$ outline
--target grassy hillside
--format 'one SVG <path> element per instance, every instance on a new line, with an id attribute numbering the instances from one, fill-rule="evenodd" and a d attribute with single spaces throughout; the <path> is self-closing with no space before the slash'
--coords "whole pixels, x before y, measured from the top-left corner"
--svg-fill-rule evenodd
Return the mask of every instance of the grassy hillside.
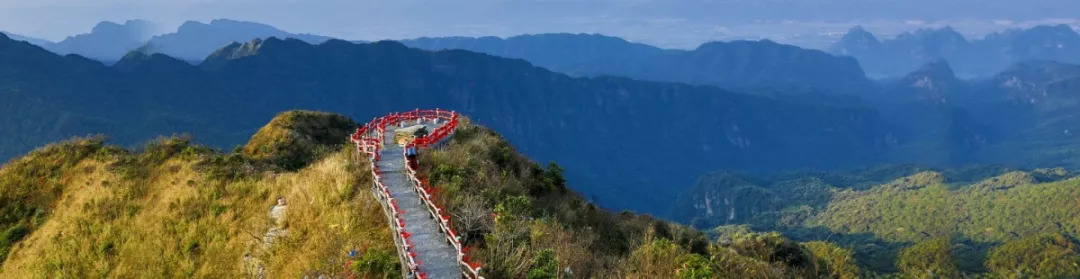
<path id="1" fill-rule="evenodd" d="M 198 66 L 162 55 L 130 55 L 110 66 L 74 56 L 65 58 L 28 44 L 0 38 L 0 132 L 12 136 L 0 137 L 0 161 L 50 142 L 90 133 L 105 133 L 118 145 L 135 146 L 162 134 L 187 133 L 197 135 L 198 142 L 223 149 L 244 144 L 271 116 L 288 109 L 307 108 L 338 112 L 363 121 L 392 112 L 423 107 L 449 109 L 466 113 L 512 140 L 523 153 L 543 161 L 557 160 L 566 166 L 566 176 L 585 192 L 603 199 L 602 205 L 659 213 L 673 200 L 663 193 L 646 195 L 652 185 L 663 183 L 676 187 L 689 184 L 700 172 L 719 167 L 747 169 L 777 169 L 810 165 L 836 167 L 883 159 L 886 149 L 880 142 L 890 129 L 871 108 L 840 108 L 815 104 L 796 104 L 766 97 L 737 94 L 714 87 L 638 81 L 618 77 L 576 78 L 531 65 L 525 61 L 456 50 L 432 52 L 413 49 L 394 42 L 357 44 L 337 40 L 313 46 L 298 40 L 273 38 L 226 46 Z M 693 164 L 645 166 L 659 156 Z M 627 153 L 612 142 L 655 148 Z M 589 168 L 600 164 L 608 166 L 599 170 Z M 623 175 L 628 172 L 640 174 L 633 178 Z"/>
<path id="2" fill-rule="evenodd" d="M 317 142 L 325 151 L 302 165 L 280 165 L 274 160 L 264 160 L 243 154 L 223 154 L 188 142 L 182 138 L 162 138 L 133 151 L 106 145 L 101 138 L 80 138 L 44 147 L 5 165 L 0 171 L 0 229 L 0 257 L 6 256 L 0 271 L 2 278 L 49 278 L 72 277 L 116 278 L 174 278 L 178 277 L 235 278 L 264 274 L 274 277 L 292 278 L 324 274 L 337 277 L 356 272 L 365 277 L 396 276 L 398 270 L 390 232 L 377 202 L 364 190 L 370 183 L 369 172 L 356 162 L 351 148 L 344 148 L 334 142 Z M 301 112 L 285 113 L 270 123 L 290 122 L 280 127 L 297 136 L 315 138 L 323 136 L 305 127 L 340 116 Z M 283 218 L 274 221 L 269 212 L 280 196 L 286 202 Z M 251 142 L 276 141 L 263 137 L 273 133 L 259 133 Z M 268 244 L 265 237 L 269 231 L 283 232 Z M 356 259 L 347 258 L 350 249 L 360 252 Z M 351 259 L 360 263 L 346 265 Z"/>
<path id="3" fill-rule="evenodd" d="M 820 224 L 840 233 L 872 233 L 880 238 L 896 241 L 916 241 L 937 236 L 958 235 L 981 242 L 1003 242 L 1034 234 L 1059 232 L 1075 237 L 1080 235 L 1080 180 L 1074 179 L 1048 183 L 1038 183 L 1030 174 L 1023 172 L 1012 172 L 954 189 L 949 189 L 938 173 L 928 172 L 899 179 L 866 191 L 840 193 L 812 223 Z"/>
<path id="4" fill-rule="evenodd" d="M 340 115 L 306 111 L 290 111 L 278 115 L 268 124 L 260 129 L 242 149 L 243 154 L 259 160 L 268 160 L 274 164 L 290 169 L 294 169 L 305 166 L 325 153 L 335 151 L 334 148 L 346 143 L 345 141 L 359 124 L 344 116 Z"/>
<path id="5" fill-rule="evenodd" d="M 160 138 L 134 151 L 107 145 L 102 138 L 78 138 L 41 148 L 0 168 L 0 246 L 4 259 L 0 271 L 1 278 L 52 278 L 75 277 L 116 278 L 236 278 L 258 276 L 291 278 L 319 276 L 373 278 L 396 277 L 400 271 L 389 230 L 378 204 L 368 192 L 369 171 L 345 141 L 353 122 L 341 116 L 312 112 L 285 112 L 276 117 L 236 153 L 226 154 L 193 144 L 184 138 Z M 850 250 L 827 243 L 796 243 L 776 233 L 734 232 L 715 242 L 694 229 L 627 212 L 615 213 L 599 208 L 568 189 L 560 167 L 553 163 L 542 167 L 516 152 L 500 135 L 466 121 L 444 149 L 423 151 L 422 168 L 436 187 L 437 196 L 453 213 L 456 227 L 468 243 L 470 257 L 484 264 L 484 274 L 490 278 L 670 278 L 826 277 L 852 278 L 857 272 Z"/>
<path id="6" fill-rule="evenodd" d="M 442 149 L 422 150 L 420 158 L 421 171 L 435 188 L 436 196 L 453 214 L 456 228 L 470 248 L 470 256 L 482 262 L 489 278 L 703 278 L 747 278 L 812 277 L 855 278 L 859 273 L 849 250 L 824 242 L 800 244 L 775 233 L 734 232 L 717 241 L 691 228 L 628 212 L 614 213 L 595 206 L 567 187 L 560 168 L 555 162 L 542 166 L 520 155 L 502 137 L 483 127 L 471 124 L 466 120 Z"/>
<path id="7" fill-rule="evenodd" d="M 965 274 L 1042 278 L 1080 275 L 1076 206 L 1080 183 L 1063 170 L 1020 172 L 994 167 L 935 172 L 907 166 L 843 174 L 799 173 L 768 180 L 731 173 L 713 173 L 701 182 L 708 207 L 691 198 L 687 210 L 711 208 L 719 214 L 699 216 L 697 224 L 751 224 L 747 226 L 722 226 L 707 233 L 644 215 L 604 210 L 570 189 L 559 165 L 533 163 L 495 132 L 464 120 L 451 140 L 442 148 L 421 150 L 421 174 L 432 183 L 437 200 L 448 208 L 473 260 L 482 262 L 487 278 L 853 278 L 889 273 L 916 278 Z M 388 227 L 378 204 L 368 192 L 369 171 L 345 140 L 354 122 L 341 116 L 312 112 L 285 112 L 276 117 L 236 153 L 226 154 L 193 144 L 184 138 L 160 138 L 134 151 L 107 145 L 102 138 L 77 138 L 42 148 L 0 167 L 0 278 L 95 277 L 99 278 L 178 277 L 229 278 L 260 276 L 292 278 L 310 276 L 377 278 L 396 277 L 400 271 Z"/>
<path id="8" fill-rule="evenodd" d="M 739 224 L 748 224 L 754 230 L 776 230 L 800 241 L 825 240 L 853 249 L 861 267 L 880 273 L 920 274 L 927 271 L 942 274 L 992 274 L 1011 278 L 1023 273 L 1038 278 L 1058 276 L 1080 276 L 1080 268 L 1075 261 L 1080 255 L 1076 240 L 1080 237 L 1080 180 L 1064 169 L 1012 170 L 998 166 L 976 167 L 935 171 L 909 166 L 871 168 L 848 173 L 823 173 L 805 172 L 764 179 L 731 173 L 714 173 L 703 177 L 695 191 L 684 194 L 684 205 L 676 209 L 676 214 L 700 227 Z"/>

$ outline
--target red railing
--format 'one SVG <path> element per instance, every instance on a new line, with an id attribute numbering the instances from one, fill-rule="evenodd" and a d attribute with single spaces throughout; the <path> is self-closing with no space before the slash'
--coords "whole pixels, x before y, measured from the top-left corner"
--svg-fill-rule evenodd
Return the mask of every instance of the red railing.
<path id="1" fill-rule="evenodd" d="M 405 224 L 396 202 L 382 182 L 375 162 L 380 159 L 379 153 L 381 149 L 387 126 L 397 125 L 409 121 L 447 121 L 443 125 L 437 128 L 426 136 L 418 138 L 407 144 L 403 149 L 406 165 L 406 172 L 413 185 L 413 189 L 421 198 L 432 218 L 436 220 L 448 243 L 458 251 L 457 263 L 462 269 L 462 275 L 468 278 L 477 279 L 484 279 L 480 274 L 481 264 L 469 261 L 467 250 L 461 242 L 461 238 L 452 228 L 452 224 L 449 213 L 434 202 L 431 193 L 432 188 L 424 181 L 417 178 L 416 171 L 409 163 L 406 152 L 409 148 L 428 147 L 439 143 L 449 138 L 456 128 L 458 121 L 458 114 L 454 111 L 435 110 L 417 110 L 409 112 L 397 113 L 374 119 L 369 123 L 358 128 L 351 138 L 355 144 L 358 151 L 369 155 L 371 159 L 373 177 L 375 182 L 376 194 L 387 209 L 397 234 L 395 241 L 399 242 L 399 253 L 408 267 L 409 272 L 420 278 L 427 277 L 419 268 L 420 263 L 416 258 L 410 238 L 410 234 L 405 230 Z"/>

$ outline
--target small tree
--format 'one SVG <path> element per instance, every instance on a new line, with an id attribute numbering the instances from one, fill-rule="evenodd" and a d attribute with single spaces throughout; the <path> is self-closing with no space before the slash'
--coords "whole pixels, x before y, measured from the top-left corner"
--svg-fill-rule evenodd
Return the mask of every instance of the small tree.
<path id="1" fill-rule="evenodd" d="M 522 196 L 513 196 L 505 199 L 496 205 L 495 212 L 500 220 L 504 220 L 509 221 L 516 220 L 519 218 L 526 218 L 531 217 L 532 207 L 531 201 L 528 197 Z M 497 221 L 500 223 L 505 223 L 501 221 Z"/>
<path id="2" fill-rule="evenodd" d="M 537 251 L 534 256 L 532 265 L 527 275 L 527 279 L 552 279 L 557 278 L 558 266 L 554 251 L 551 249 L 542 249 L 544 250 Z"/>
<path id="3" fill-rule="evenodd" d="M 559 165 L 554 162 L 549 162 L 547 169 L 544 173 L 543 181 L 547 189 L 549 190 L 566 191 L 566 181 L 563 175 L 563 169 Z"/>
<path id="4" fill-rule="evenodd" d="M 989 254 L 985 265 L 994 275 L 1000 278 L 1069 278 L 1080 277 L 1080 251 L 1073 239 L 1058 233 L 1033 236 L 1008 242 L 994 249 Z"/>
<path id="5" fill-rule="evenodd" d="M 824 278 L 849 279 L 859 278 L 860 271 L 854 259 L 854 254 L 852 250 L 843 248 L 829 242 L 821 241 L 814 241 L 801 244 L 812 254 L 815 270 L 818 275 Z"/>
<path id="6" fill-rule="evenodd" d="M 481 239 L 484 234 L 493 230 L 493 225 L 491 216 L 492 212 L 489 208 L 485 206 L 484 202 L 480 197 L 469 195 L 463 197 L 459 205 L 452 211 L 454 219 L 458 226 L 457 227 L 463 235 L 465 243 L 470 243 L 475 240 Z"/>
<path id="7" fill-rule="evenodd" d="M 899 257 L 898 264 L 899 269 L 905 274 L 913 278 L 927 279 L 930 278 L 958 278 L 962 275 L 955 264 L 951 253 L 952 243 L 948 237 L 939 237 L 904 248 L 901 252 Z"/>
<path id="8" fill-rule="evenodd" d="M 378 249 L 367 249 L 362 256 L 353 262 L 352 272 L 365 278 L 375 278 L 381 275 L 388 278 L 392 275 L 400 272 L 400 263 L 395 256 L 391 255 L 389 251 Z"/>
<path id="9" fill-rule="evenodd" d="M 677 260 L 688 254 L 688 253 L 669 240 L 660 238 L 653 238 L 649 235 L 646 239 L 644 244 L 638 247 L 631 253 L 626 266 L 627 278 L 671 278 L 678 269 L 682 267 Z"/>
<path id="10" fill-rule="evenodd" d="M 704 279 L 713 278 L 714 273 L 709 260 L 698 254 L 689 254 L 681 258 L 682 266 L 677 270 L 676 274 L 679 279 Z"/>

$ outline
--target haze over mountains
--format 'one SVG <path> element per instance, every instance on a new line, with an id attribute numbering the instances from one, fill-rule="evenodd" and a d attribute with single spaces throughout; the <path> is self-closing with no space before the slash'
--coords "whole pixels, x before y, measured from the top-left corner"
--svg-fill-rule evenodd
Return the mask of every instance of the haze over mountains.
<path id="1" fill-rule="evenodd" d="M 45 143 L 77 135 L 105 132 L 122 144 L 135 144 L 161 134 L 192 133 L 205 142 L 225 149 L 240 143 L 260 124 L 280 110 L 315 109 L 340 112 L 361 120 L 388 112 L 430 106 L 463 111 L 510 138 L 537 160 L 555 160 L 567 166 L 569 177 L 604 205 L 663 214 L 672 197 L 704 171 L 720 168 L 764 172 L 810 167 L 828 169 L 879 163 L 914 163 L 943 166 L 977 163 L 1005 163 L 1020 166 L 1080 166 L 1073 134 L 1080 129 L 1075 120 L 1075 80 L 1080 74 L 1076 66 L 1054 62 L 1023 62 L 987 80 L 962 81 L 953 62 L 938 58 L 895 80 L 876 82 L 866 78 L 855 59 L 764 41 L 744 41 L 706 44 L 694 50 L 667 50 L 600 35 L 548 34 L 506 38 L 426 38 L 402 41 L 406 45 L 440 51 L 423 51 L 392 42 L 357 44 L 333 39 L 313 46 L 324 37 L 290 34 L 263 25 L 223 20 L 205 24 L 188 22 L 175 33 L 151 37 L 149 43 L 107 65 L 79 56 L 60 56 L 33 45 L 4 38 L 0 55 L 5 117 L 0 129 L 13 132 L 0 145 L 0 157 L 9 158 Z M 304 40 L 269 38 L 229 44 L 241 37 L 276 35 L 300 37 Z M 105 34 L 134 34 L 100 31 L 71 41 L 99 41 Z M 697 162 L 691 166 L 655 163 L 658 156 L 674 162 Z M 203 60 L 196 54 L 221 41 Z M 653 192 L 655 185 L 669 185 L 673 191 Z M 140 26 L 139 22 L 128 22 L 120 29 Z M 624 153 L 626 146 L 642 149 Z M 154 52 L 177 53 L 175 57 Z"/>
<path id="2" fill-rule="evenodd" d="M 1016 63 L 1034 60 L 1050 60 L 1069 63 L 1080 63 L 1080 35 L 1068 25 L 1043 25 L 1024 30 L 1014 29 L 991 34 L 979 39 L 968 39 L 954 29 L 947 27 L 939 29 L 922 29 L 912 32 L 906 32 L 894 38 L 882 40 L 861 27 L 854 27 L 839 41 L 830 48 L 830 53 L 853 56 L 858 59 L 868 74 L 875 77 L 897 77 L 914 70 L 925 63 L 941 59 L 947 60 L 955 68 L 958 75 L 966 78 L 979 77 L 987 77 L 1003 70 Z"/>
<path id="3" fill-rule="evenodd" d="M 268 25 L 256 23 L 217 19 L 212 21 L 208 24 L 192 21 L 185 22 L 175 32 L 152 37 L 141 51 L 147 53 L 162 53 L 183 60 L 193 62 L 199 62 L 206 58 L 208 54 L 230 43 L 237 42 L 245 42 L 256 38 L 263 39 L 271 37 L 284 38 L 293 38 L 314 44 L 322 43 L 330 39 L 329 37 L 307 34 L 298 34 L 288 33 Z"/>
<path id="4" fill-rule="evenodd" d="M 201 61 L 214 51 L 232 42 L 245 42 L 257 38 L 277 37 L 282 38 L 295 38 L 312 43 L 322 43 L 330 37 L 306 34 L 292 34 L 264 24 L 224 19 L 217 19 L 207 23 L 189 21 L 184 23 L 171 33 L 159 34 L 159 28 L 152 23 L 144 20 L 129 20 L 122 24 L 105 21 L 98 24 L 88 33 L 71 36 L 60 42 L 54 42 L 6 33 L 12 39 L 27 41 L 58 54 L 76 54 L 107 63 L 113 63 L 120 60 L 126 53 L 137 50 L 148 53 L 161 53 L 190 62 L 196 63 Z"/>
<path id="5" fill-rule="evenodd" d="M 863 75 L 873 78 L 899 78 L 929 62 L 945 60 L 952 65 L 958 76 L 965 79 L 990 77 L 1016 63 L 1037 60 L 1080 63 L 1080 36 L 1069 25 L 1041 25 L 1026 29 L 1012 29 L 970 39 L 951 28 L 921 29 L 884 39 L 859 26 L 854 27 L 826 50 L 831 54 L 857 58 L 858 65 L 811 51 L 765 41 L 709 42 L 690 50 L 664 49 L 645 44 L 628 42 L 620 38 L 593 34 L 553 33 L 507 37 L 428 37 L 400 40 L 408 46 L 431 50 L 462 49 L 505 57 L 525 59 L 536 65 L 575 76 L 616 75 L 639 79 L 761 89 L 762 76 L 788 75 L 793 78 L 778 84 L 772 78 L 768 87 L 802 91 L 848 92 L 866 82 Z M 116 62 L 126 53 L 136 49 L 149 53 L 162 53 L 193 63 L 198 63 L 215 50 L 231 42 L 243 42 L 271 37 L 295 38 L 316 44 L 328 40 L 326 36 L 289 33 L 265 24 L 224 19 L 220 19 L 205 23 L 187 21 L 170 33 L 163 33 L 155 24 L 141 20 L 130 20 L 122 24 L 102 22 L 88 33 L 72 36 L 58 43 L 7 33 L 11 38 L 28 41 L 60 54 L 77 54 L 108 63 Z M 749 56 L 767 57 L 773 61 L 745 69 L 745 61 L 738 60 Z M 821 71 L 799 68 L 800 65 L 812 65 L 817 68 L 826 67 L 840 72 L 832 75 L 820 75 Z"/>
<path id="6" fill-rule="evenodd" d="M 829 94 L 855 94 L 871 85 L 854 59 L 836 57 L 820 51 L 803 49 L 767 41 L 743 41 L 706 43 L 693 50 L 662 49 L 643 44 L 631 43 L 619 38 L 597 35 L 575 34 L 541 34 L 517 36 L 504 39 L 491 37 L 477 38 L 454 37 L 448 38 L 425 38 L 401 41 L 407 45 L 428 50 L 462 49 L 506 57 L 524 59 L 538 66 L 577 76 L 622 76 L 645 80 L 719 86 L 738 89 L 756 89 L 764 87 L 789 91 L 812 91 Z M 827 73 L 820 69 L 831 69 Z"/>
<path id="7" fill-rule="evenodd" d="M 5 158 L 41 144 L 79 134 L 104 132 L 122 144 L 138 143 L 156 135 L 189 132 L 204 142 L 224 148 L 239 144 L 262 122 L 285 108 L 303 108 L 342 112 L 360 119 L 418 107 L 438 107 L 458 110 L 495 129 L 521 145 L 524 151 L 539 160 L 556 160 L 566 166 L 568 176 L 582 187 L 578 190 L 595 195 L 606 206 L 663 212 L 664 196 L 675 192 L 654 193 L 647 185 L 669 184 L 677 188 L 690 184 L 697 172 L 717 165 L 761 169 L 806 165 L 838 166 L 872 159 L 879 122 L 870 111 L 859 109 L 837 109 L 791 104 L 766 98 L 731 93 L 717 88 L 637 81 L 620 78 L 574 78 L 529 65 L 523 61 L 461 51 L 425 52 L 393 42 L 358 44 L 334 40 L 316 46 L 297 40 L 268 39 L 229 45 L 196 66 L 162 55 L 132 53 L 111 67 L 76 56 L 60 57 L 36 46 L 6 39 L 0 45 L 5 100 L 4 119 L 19 136 L 4 138 Z M 656 165 L 651 162 L 660 154 L 673 161 L 699 161 L 703 163 L 688 167 L 671 164 Z M 759 158 L 777 158 L 783 167 Z M 624 153 L 625 147 L 637 147 L 641 152 Z M 653 200 L 635 205 L 630 200 L 641 198 Z M 828 157 L 843 150 L 846 155 Z M 54 83 L 59 76 L 67 82 Z"/>
<path id="8" fill-rule="evenodd" d="M 121 24 L 105 21 L 94 26 L 89 33 L 70 36 L 59 42 L 52 42 L 20 36 L 15 37 L 38 45 L 55 53 L 62 54 L 77 54 L 89 58 L 101 61 L 114 62 L 128 52 L 141 46 L 152 37 L 157 30 L 153 23 L 143 20 L 130 20 Z"/>
<path id="9" fill-rule="evenodd" d="M 390 198 L 375 204 L 364 190 L 377 182 L 379 168 L 368 168 L 345 138 L 363 120 L 416 108 L 454 110 L 464 116 L 446 145 L 420 149 L 415 161 L 436 206 L 465 245 L 458 258 L 488 278 L 924 278 L 1080 278 L 1080 140 L 1080 61 L 1074 59 L 1077 34 L 1067 26 L 1044 26 L 969 40 L 950 28 L 920 30 L 885 40 L 857 27 L 829 52 L 764 41 L 707 42 L 692 50 L 665 49 L 602 35 L 557 33 L 508 37 L 447 37 L 370 43 L 291 33 L 258 23 L 218 20 L 208 23 L 188 22 L 166 35 L 147 22 L 100 23 L 90 32 L 56 43 L 0 33 L 0 160 L 19 157 L 0 166 L 0 278 L 34 277 L 43 274 L 97 274 L 101 277 L 387 277 L 402 271 L 392 245 L 410 242 L 411 228 L 390 230 L 378 207 L 400 209 Z M 425 211 L 406 207 L 410 224 Z M 112 147 L 100 137 L 70 138 L 104 133 Z M 663 218 L 694 227 L 673 226 Z M 386 180 L 398 189 L 404 181 Z"/>

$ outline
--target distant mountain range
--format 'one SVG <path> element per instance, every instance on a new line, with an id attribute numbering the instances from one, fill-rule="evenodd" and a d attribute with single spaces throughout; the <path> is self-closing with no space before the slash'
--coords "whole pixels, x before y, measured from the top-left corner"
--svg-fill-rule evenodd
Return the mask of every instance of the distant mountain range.
<path id="1" fill-rule="evenodd" d="M 278 112 L 297 108 L 339 112 L 358 119 L 420 107 L 438 107 L 463 111 L 511 139 L 537 160 L 556 160 L 567 166 L 568 176 L 605 206 L 662 212 L 678 191 L 656 193 L 651 186 L 688 187 L 696 175 L 718 168 L 765 172 L 810 167 L 830 169 L 873 163 L 916 163 L 940 166 L 985 162 L 1035 166 L 1080 166 L 1080 147 L 1072 137 L 1080 130 L 1076 92 L 1080 87 L 1080 66 L 1055 62 L 1023 62 L 990 78 L 972 81 L 960 79 L 956 63 L 946 59 L 931 60 L 899 78 L 878 83 L 867 80 L 855 60 L 765 41 L 705 44 L 693 51 L 660 49 L 597 35 L 548 34 L 501 39 L 487 38 L 422 39 L 405 43 L 432 49 L 475 48 L 493 55 L 461 50 L 424 51 L 393 42 L 358 44 L 333 39 L 314 45 L 325 38 L 287 39 L 270 38 L 223 44 L 201 59 L 179 58 L 151 51 L 153 44 L 106 64 L 76 55 L 63 56 L 5 36 L 0 39 L 0 131 L 9 136 L 0 139 L 0 158 L 9 158 L 43 144 L 79 134 L 106 133 L 122 144 L 138 144 L 158 135 L 189 132 L 216 147 L 227 148 L 243 142 L 257 127 Z M 189 23 L 175 33 L 150 38 L 164 46 L 178 46 L 190 35 L 208 40 L 188 45 L 192 50 L 229 39 L 226 34 L 270 34 L 274 30 L 228 20 L 207 24 Z M 567 72 L 573 75 L 552 72 L 529 63 Z"/>
<path id="2" fill-rule="evenodd" d="M 209 54 L 231 43 L 238 42 L 245 42 L 255 39 L 263 39 L 272 37 L 283 38 L 295 38 L 309 43 L 316 44 L 328 41 L 330 37 L 307 34 L 295 34 L 286 32 L 265 24 L 218 19 L 212 21 L 208 24 L 192 21 L 185 22 L 174 32 L 153 37 L 146 44 L 142 51 L 146 53 L 162 53 L 186 61 L 199 62 L 206 58 Z"/>
<path id="3" fill-rule="evenodd" d="M 857 95 L 873 90 L 873 83 L 867 79 L 855 59 L 833 56 L 823 52 L 765 41 L 709 42 L 694 50 L 671 50 L 626 41 L 620 38 L 597 35 L 560 33 L 516 36 L 505 39 L 493 37 L 472 38 L 468 37 L 424 38 L 401 41 L 408 46 L 431 50 L 462 49 L 504 57 L 524 59 L 535 65 L 575 76 L 620 76 L 644 80 L 719 86 L 735 90 L 768 94 L 777 92 L 816 95 Z M 218 19 L 207 24 L 191 21 L 182 24 L 175 32 L 154 36 L 149 31 L 151 24 L 144 21 L 130 21 L 122 25 L 104 21 L 90 33 L 75 36 L 59 43 L 21 38 L 59 54 L 77 54 L 109 64 L 120 60 L 127 52 L 136 50 L 146 53 L 160 53 L 192 63 L 199 63 L 214 51 L 230 43 L 273 37 L 299 39 L 314 45 L 325 41 L 330 37 L 288 33 L 265 24 Z"/>
<path id="4" fill-rule="evenodd" d="M 129 20 L 122 24 L 105 21 L 98 24 L 88 33 L 71 36 L 60 42 L 52 42 L 45 40 L 5 33 L 12 39 L 26 41 L 58 54 L 76 54 L 106 63 L 115 63 L 128 53 L 136 50 L 147 53 L 161 53 L 197 64 L 215 50 L 234 42 L 245 42 L 257 38 L 277 37 L 282 38 L 295 38 L 312 43 L 320 43 L 330 39 L 329 37 L 306 34 L 295 34 L 286 32 L 265 24 L 223 19 L 216 19 L 207 24 L 193 21 L 184 22 L 175 32 L 156 35 L 157 27 L 153 23 L 143 20 Z"/>
<path id="5" fill-rule="evenodd" d="M 752 90 L 773 89 L 781 91 L 826 94 L 862 94 L 874 87 L 854 59 L 833 56 L 824 52 L 766 41 L 707 42 L 694 50 L 682 50 L 662 49 L 644 44 L 628 42 L 620 38 L 597 35 L 560 33 L 516 36 L 504 39 L 493 37 L 472 38 L 468 37 L 424 38 L 401 41 L 406 45 L 428 50 L 461 49 L 506 57 L 523 59 L 542 67 L 576 76 L 620 76 L 644 80 L 686 83 L 696 85 L 712 85 L 738 90 Z"/>
<path id="6" fill-rule="evenodd" d="M 130 20 L 120 24 L 107 21 L 95 25 L 89 33 L 70 36 L 59 42 L 51 42 L 46 40 L 20 36 L 12 37 L 17 40 L 23 40 L 35 44 L 58 54 L 76 54 L 99 61 L 114 62 L 128 52 L 141 46 L 152 37 L 156 28 L 153 23 L 142 20 Z"/>
<path id="7" fill-rule="evenodd" d="M 47 40 L 36 38 L 24 36 L 7 32 L 1 31 L 0 30 L 0 34 L 3 34 L 13 40 L 20 41 L 25 41 L 35 45 L 37 45 L 48 49 L 52 47 L 55 43 Z"/>
<path id="8" fill-rule="evenodd" d="M 770 95 L 780 94 L 798 96 L 856 95 L 877 90 L 867 77 L 890 79 L 900 78 L 927 63 L 943 60 L 950 64 L 958 76 L 965 79 L 989 77 L 1017 63 L 1038 60 L 1080 63 L 1080 36 L 1066 24 L 1009 30 L 971 41 L 952 28 L 922 29 L 883 40 L 861 27 L 854 27 L 828 50 L 829 54 L 856 58 L 835 57 L 819 51 L 765 41 L 709 42 L 691 50 L 664 49 L 619 38 L 593 34 L 552 33 L 509 37 L 426 37 L 400 41 L 409 46 L 429 50 L 460 49 L 511 58 L 524 59 L 535 65 L 574 76 L 619 76 L 645 80 L 719 86 L 733 90 Z M 289 33 L 265 24 L 224 19 L 219 19 L 206 23 L 188 21 L 171 33 L 155 35 L 156 28 L 152 23 L 133 19 L 122 24 L 103 22 L 94 27 L 90 33 L 73 36 L 57 43 L 6 33 L 9 37 L 30 42 L 60 54 L 77 54 L 107 63 L 114 63 L 129 51 L 137 50 L 149 53 L 161 53 L 193 63 L 199 63 L 214 51 L 230 43 L 273 37 L 298 39 L 315 44 L 329 40 L 326 36 Z"/>
<path id="9" fill-rule="evenodd" d="M 1080 35 L 1066 24 L 1055 26 L 1038 26 L 1023 30 L 1015 29 L 989 35 L 984 38 L 971 40 L 949 27 L 938 29 L 923 29 L 913 32 L 904 33 L 892 39 L 880 40 L 865 29 L 858 27 L 852 29 L 829 49 L 832 54 L 854 56 L 871 77 L 899 77 L 918 68 L 925 63 L 943 59 L 952 64 L 958 75 L 968 78 L 977 77 L 988 77 L 1003 70 L 1016 63 L 1034 60 L 1049 60 L 1068 63 L 1080 63 Z"/>
<path id="10" fill-rule="evenodd" d="M 433 107 L 462 111 L 519 143 L 523 151 L 541 161 L 556 160 L 567 167 L 569 179 L 605 206 L 662 212 L 678 191 L 656 191 L 648 186 L 688 187 L 696 174 L 711 168 L 771 169 L 806 166 L 839 167 L 881 159 L 880 139 L 886 127 L 871 110 L 795 104 L 767 98 L 732 93 L 717 88 L 641 81 L 610 77 L 574 78 L 529 65 L 523 61 L 458 50 L 430 52 L 409 48 L 393 41 L 359 45 L 334 39 L 315 46 L 299 40 L 272 38 L 225 46 L 197 66 L 160 54 L 131 53 L 110 67 L 78 56 L 59 56 L 36 46 L 0 37 L 1 129 L 11 136 L 0 139 L 5 159 L 42 144 L 75 135 L 106 133 L 122 145 L 142 142 L 161 134 L 192 133 L 202 141 L 224 149 L 242 143 L 262 123 L 280 111 L 291 109 L 313 109 L 341 112 L 362 120 L 394 111 Z"/>

